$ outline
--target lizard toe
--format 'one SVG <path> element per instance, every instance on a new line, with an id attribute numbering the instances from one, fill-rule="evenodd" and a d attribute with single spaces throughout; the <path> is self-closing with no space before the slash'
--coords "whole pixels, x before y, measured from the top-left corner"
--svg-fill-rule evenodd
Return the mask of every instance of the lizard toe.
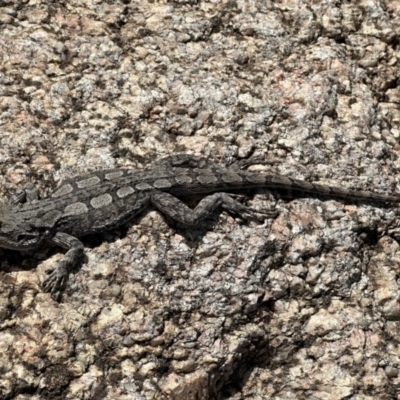
<path id="1" fill-rule="evenodd" d="M 56 269 L 57 270 L 49 271 L 47 272 L 48 276 L 44 281 L 42 285 L 42 287 L 45 292 L 49 292 L 53 294 L 60 290 L 63 286 L 65 284 L 66 278 L 64 274 L 60 274 L 60 272 Z"/>

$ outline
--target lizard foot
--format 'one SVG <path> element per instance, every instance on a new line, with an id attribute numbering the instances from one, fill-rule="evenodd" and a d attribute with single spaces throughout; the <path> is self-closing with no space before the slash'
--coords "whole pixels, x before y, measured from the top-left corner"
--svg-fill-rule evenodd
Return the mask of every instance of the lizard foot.
<path id="1" fill-rule="evenodd" d="M 51 271 L 45 271 L 48 275 L 44 281 L 42 287 L 45 292 L 49 292 L 53 295 L 60 290 L 65 287 L 67 280 L 68 276 L 68 272 L 66 268 L 61 264 L 57 268 Z"/>
<path id="2" fill-rule="evenodd" d="M 279 213 L 274 205 L 270 209 L 264 210 L 260 210 L 250 207 L 244 205 L 238 202 L 236 199 L 245 197 L 240 195 L 235 195 L 229 194 L 229 197 L 232 198 L 232 201 L 227 201 L 222 204 L 222 208 L 231 213 L 238 215 L 241 219 L 246 220 L 256 220 L 261 221 L 265 219 L 275 218 Z"/>

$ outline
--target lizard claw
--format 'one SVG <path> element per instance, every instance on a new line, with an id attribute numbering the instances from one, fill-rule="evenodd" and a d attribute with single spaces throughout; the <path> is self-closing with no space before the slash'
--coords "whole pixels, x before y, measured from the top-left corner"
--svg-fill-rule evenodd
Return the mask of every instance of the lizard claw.
<path id="1" fill-rule="evenodd" d="M 272 219 L 276 217 L 279 213 L 277 210 L 268 210 L 262 211 L 251 208 L 249 208 L 246 212 L 240 215 L 240 218 L 242 218 L 246 221 L 257 220 L 255 221 L 261 222 L 265 220 L 266 219 Z"/>
<path id="2" fill-rule="evenodd" d="M 262 221 L 263 219 L 276 217 L 278 215 L 278 211 L 274 207 L 269 210 L 263 210 L 261 211 L 244 205 L 231 198 L 238 196 L 232 196 L 230 193 L 229 196 L 233 201 L 226 201 L 223 205 L 222 203 L 222 208 L 231 213 L 238 215 L 241 219 L 245 220 L 255 220 Z"/>
<path id="3" fill-rule="evenodd" d="M 65 286 L 67 279 L 67 273 L 63 270 L 64 269 L 59 267 L 52 271 L 47 271 L 48 276 L 44 281 L 42 285 L 43 289 L 45 292 L 49 292 L 53 295 Z"/>

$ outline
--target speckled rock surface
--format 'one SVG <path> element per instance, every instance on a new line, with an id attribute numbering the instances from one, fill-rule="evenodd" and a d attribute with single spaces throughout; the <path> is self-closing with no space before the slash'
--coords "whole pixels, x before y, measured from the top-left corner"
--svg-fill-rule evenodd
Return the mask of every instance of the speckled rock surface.
<path id="1" fill-rule="evenodd" d="M 242 223 L 223 212 L 194 230 L 173 223 L 152 209 L 121 229 L 84 239 L 87 259 L 80 271 L 72 275 L 60 303 L 40 289 L 45 273 L 62 258 L 57 249 L 44 248 L 32 255 L 0 250 L 0 399 L 164 399 L 258 399 L 398 399 L 400 380 L 399 230 L 396 208 L 260 190 L 248 193 L 247 203 L 262 210 L 275 202 L 280 216 L 262 223 Z M 382 192 L 399 192 L 400 91 L 398 86 L 400 5 L 396 0 L 324 1 L 289 0 L 275 1 L 222 0 L 128 1 L 74 0 L 61 2 L 6 0 L 0 5 L 0 196 L 4 200 L 28 182 L 35 182 L 45 196 L 64 177 L 99 168 L 119 166 L 143 167 L 148 161 L 178 152 L 209 156 L 223 163 L 264 153 L 272 165 L 255 167 L 302 179 Z"/>

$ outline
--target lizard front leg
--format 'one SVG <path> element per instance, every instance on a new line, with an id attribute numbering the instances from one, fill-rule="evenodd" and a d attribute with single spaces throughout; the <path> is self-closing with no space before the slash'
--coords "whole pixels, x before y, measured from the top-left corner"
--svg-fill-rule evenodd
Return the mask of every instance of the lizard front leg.
<path id="1" fill-rule="evenodd" d="M 226 211 L 236 214 L 245 219 L 253 218 L 255 213 L 259 213 L 259 211 L 244 205 L 235 200 L 230 194 L 224 193 L 215 193 L 204 198 L 199 203 L 194 209 L 189 208 L 187 205 L 169 193 L 159 192 L 151 195 L 151 201 L 157 209 L 176 220 L 187 225 L 195 225 L 212 214 L 218 207 L 222 207 Z M 266 211 L 261 213 L 269 217 L 273 217 L 277 215 L 276 211 Z"/>
<path id="2" fill-rule="evenodd" d="M 68 250 L 64 257 L 56 269 L 49 273 L 49 276 L 45 280 L 43 284 L 43 288 L 45 292 L 50 292 L 53 294 L 65 285 L 69 272 L 78 262 L 84 251 L 84 245 L 75 237 L 62 232 L 57 232 L 53 237 L 49 238 L 51 242 L 59 246 Z"/>
<path id="3" fill-rule="evenodd" d="M 205 157 L 200 156 L 196 156 L 188 154 L 175 154 L 177 155 L 168 156 L 155 161 L 151 163 L 148 169 L 171 168 L 171 167 L 192 168 L 208 168 L 211 166 L 217 166 L 217 164 L 211 160 Z"/>
<path id="4" fill-rule="evenodd" d="M 23 190 L 15 194 L 9 201 L 9 205 L 14 206 L 18 204 L 24 203 L 27 202 L 29 203 L 38 200 L 39 196 L 39 192 L 35 185 L 32 183 L 28 183 L 24 188 Z"/>

